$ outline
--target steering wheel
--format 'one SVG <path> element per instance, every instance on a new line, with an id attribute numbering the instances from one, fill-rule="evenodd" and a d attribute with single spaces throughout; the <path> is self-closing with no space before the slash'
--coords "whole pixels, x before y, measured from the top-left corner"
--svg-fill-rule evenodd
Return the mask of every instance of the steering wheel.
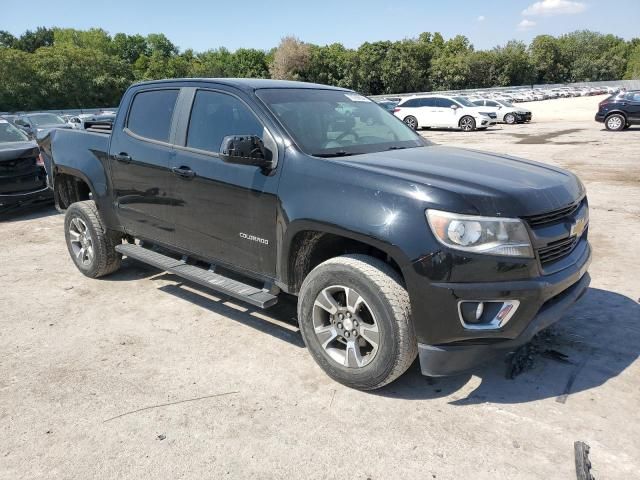
<path id="1" fill-rule="evenodd" d="M 338 142 L 340 141 L 347 136 L 351 135 L 352 136 L 353 136 L 355 141 L 359 141 L 359 137 L 357 133 L 356 133 L 352 130 L 344 132 L 338 136 L 338 137 L 334 140 Z"/>

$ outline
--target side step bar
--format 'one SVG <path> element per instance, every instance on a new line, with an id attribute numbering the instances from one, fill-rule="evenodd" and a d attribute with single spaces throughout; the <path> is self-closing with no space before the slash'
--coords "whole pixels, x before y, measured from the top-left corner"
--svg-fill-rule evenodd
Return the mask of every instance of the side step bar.
<path id="1" fill-rule="evenodd" d="M 199 267 L 187 264 L 185 260 L 178 260 L 150 249 L 145 248 L 139 245 L 125 243 L 116 246 L 116 250 L 123 255 L 148 264 L 224 294 L 243 301 L 263 309 L 270 307 L 277 303 L 278 297 L 266 291 Z"/>

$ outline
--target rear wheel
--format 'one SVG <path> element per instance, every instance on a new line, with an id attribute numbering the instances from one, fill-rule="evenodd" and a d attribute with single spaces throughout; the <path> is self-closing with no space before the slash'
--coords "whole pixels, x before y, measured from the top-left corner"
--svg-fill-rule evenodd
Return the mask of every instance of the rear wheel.
<path id="1" fill-rule="evenodd" d="M 405 124 L 411 128 L 411 129 L 416 130 L 418 129 L 418 123 L 417 119 L 413 116 L 408 116 L 403 119 Z"/>
<path id="2" fill-rule="evenodd" d="M 476 123 L 474 118 L 470 116 L 463 116 L 459 122 L 459 126 L 463 131 L 467 132 L 472 131 L 476 129 Z"/>
<path id="3" fill-rule="evenodd" d="M 112 273 L 120 268 L 122 255 L 115 251 L 115 246 L 121 242 L 121 235 L 106 229 L 100 217 L 94 200 L 73 203 L 67 210 L 65 216 L 65 238 L 70 255 L 79 270 L 85 275 L 92 278 L 97 278 Z"/>
<path id="4" fill-rule="evenodd" d="M 512 113 L 507 113 L 504 117 L 504 122 L 508 124 L 512 124 L 516 123 L 516 118 L 514 114 Z"/>
<path id="5" fill-rule="evenodd" d="M 624 129 L 626 124 L 626 120 L 623 115 L 617 114 L 611 114 L 605 121 L 605 125 L 607 130 L 614 131 L 620 131 Z"/>
<path id="6" fill-rule="evenodd" d="M 301 288 L 298 304 L 298 316 L 301 332 L 306 345 L 315 361 L 333 379 L 349 387 L 364 390 L 379 388 L 391 382 L 404 373 L 414 360 L 417 353 L 417 344 L 410 321 L 410 301 L 399 276 L 390 266 L 379 260 L 365 255 L 346 255 L 328 260 L 317 267 L 306 277 Z"/>

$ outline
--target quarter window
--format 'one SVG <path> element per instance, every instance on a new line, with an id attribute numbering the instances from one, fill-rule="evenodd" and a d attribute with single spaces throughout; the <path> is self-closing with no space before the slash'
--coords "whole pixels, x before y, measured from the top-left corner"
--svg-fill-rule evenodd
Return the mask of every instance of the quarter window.
<path id="1" fill-rule="evenodd" d="M 132 132 L 138 135 L 146 138 L 165 142 L 169 141 L 172 118 L 178 94 L 177 88 L 170 90 L 153 90 L 141 92 L 135 95 L 129 114 L 127 128 Z"/>
<path id="2" fill-rule="evenodd" d="M 262 138 L 264 134 L 264 128 L 254 115 L 243 102 L 233 96 L 217 92 L 201 90 L 196 93 L 193 105 L 187 135 L 187 147 L 218 153 L 224 136 L 232 135 L 256 135 Z"/>

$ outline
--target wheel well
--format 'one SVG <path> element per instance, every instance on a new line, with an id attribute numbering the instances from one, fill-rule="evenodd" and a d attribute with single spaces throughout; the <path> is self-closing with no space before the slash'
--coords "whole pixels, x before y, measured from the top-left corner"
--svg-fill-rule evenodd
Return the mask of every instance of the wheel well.
<path id="1" fill-rule="evenodd" d="M 609 111 L 605 117 L 605 122 L 610 116 L 615 115 L 620 115 L 624 117 L 625 121 L 628 121 L 626 113 L 622 111 L 611 111 L 610 113 Z"/>
<path id="2" fill-rule="evenodd" d="M 293 240 L 289 258 L 289 284 L 291 293 L 297 293 L 309 272 L 325 261 L 338 256 L 357 253 L 368 255 L 381 260 L 388 264 L 403 278 L 401 270 L 396 262 L 385 252 L 375 247 L 365 243 L 338 235 L 316 231 L 304 231 L 296 234 Z"/>
<path id="3" fill-rule="evenodd" d="M 92 195 L 91 190 L 88 184 L 80 178 L 73 175 L 65 174 L 57 174 L 55 177 L 55 186 L 54 190 L 57 204 L 60 209 L 66 209 L 72 204 L 81 201 L 91 199 Z"/>

